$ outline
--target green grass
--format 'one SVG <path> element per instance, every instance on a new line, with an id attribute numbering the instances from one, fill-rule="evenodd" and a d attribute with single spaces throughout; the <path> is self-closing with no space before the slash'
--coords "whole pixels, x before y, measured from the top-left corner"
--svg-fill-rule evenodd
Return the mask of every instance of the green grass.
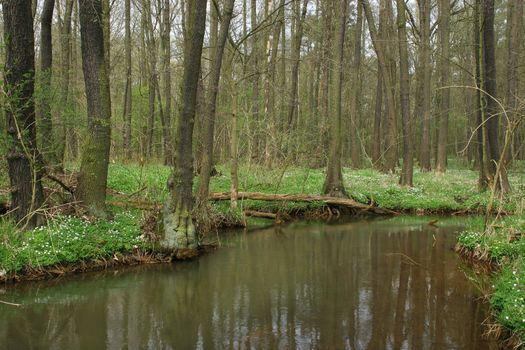
<path id="1" fill-rule="evenodd" d="M 458 238 L 458 244 L 471 251 L 477 251 L 486 254 L 491 260 L 499 265 L 501 269 L 492 279 L 492 285 L 493 293 L 490 299 L 492 309 L 498 322 L 516 335 L 525 343 L 525 217 L 521 214 L 497 220 L 483 235 L 483 228 L 480 221 L 476 222 L 470 229 L 462 233 Z"/>
<path id="2" fill-rule="evenodd" d="M 139 237 L 142 233 L 138 224 L 142 213 L 135 211 L 124 211 L 114 208 L 115 215 L 114 220 L 110 221 L 99 220 L 91 223 L 76 217 L 62 216 L 49 222 L 47 226 L 40 227 L 34 230 L 20 233 L 15 230 L 14 226 L 10 221 L 4 220 L 0 221 L 0 274 L 20 272 L 26 269 L 34 269 L 38 270 L 60 264 L 77 263 L 81 261 L 87 261 L 112 258 L 115 253 L 123 253 L 131 251 L 136 247 L 144 248 L 145 242 Z"/>
<path id="3" fill-rule="evenodd" d="M 415 210 L 420 209 L 437 212 L 447 212 L 471 209 L 476 210 L 485 208 L 491 195 L 487 192 L 479 192 L 477 188 L 478 172 L 465 169 L 449 169 L 445 175 L 439 176 L 433 173 L 414 172 L 414 188 L 403 188 L 398 185 L 398 176 L 385 174 L 372 169 L 356 170 L 344 168 L 343 173 L 346 190 L 351 197 L 366 204 L 372 201 L 381 207 L 396 210 Z M 270 170 L 260 167 L 251 166 L 239 168 L 239 191 L 278 193 L 320 194 L 326 174 L 323 169 L 311 169 L 294 167 Z M 117 191 L 129 194 L 137 193 L 131 198 L 151 201 L 164 201 L 167 195 L 166 184 L 169 174 L 169 168 L 156 165 L 142 166 L 111 164 L 109 174 L 108 186 Z M 523 212 L 525 205 L 525 174 L 516 173 L 509 176 L 514 190 L 502 205 L 505 210 Z M 230 175 L 228 167 L 218 166 L 219 175 L 212 177 L 210 186 L 212 191 L 225 192 L 230 190 Z M 275 209 L 275 206 L 290 205 L 249 201 L 244 205 L 261 209 Z M 293 207 L 305 204 L 292 203 Z M 198 176 L 193 185 L 198 185 Z"/>

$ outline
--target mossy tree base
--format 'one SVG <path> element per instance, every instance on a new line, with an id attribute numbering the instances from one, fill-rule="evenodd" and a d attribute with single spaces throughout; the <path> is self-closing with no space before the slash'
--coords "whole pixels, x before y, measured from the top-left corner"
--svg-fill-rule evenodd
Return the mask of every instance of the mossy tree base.
<path id="1" fill-rule="evenodd" d="M 171 251 L 177 254 L 178 251 L 183 250 L 197 250 L 199 244 L 195 227 L 192 220 L 191 211 L 186 208 L 179 202 L 175 203 L 174 199 L 168 199 L 163 209 L 163 237 L 160 242 L 161 249 Z"/>

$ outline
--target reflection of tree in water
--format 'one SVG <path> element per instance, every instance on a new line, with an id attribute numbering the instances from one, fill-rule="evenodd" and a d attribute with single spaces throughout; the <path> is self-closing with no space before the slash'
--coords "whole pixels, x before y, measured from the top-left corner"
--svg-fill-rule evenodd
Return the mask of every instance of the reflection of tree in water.
<path id="1" fill-rule="evenodd" d="M 480 338 L 484 310 L 479 303 L 474 301 L 472 289 L 457 269 L 456 258 L 448 247 L 454 239 L 446 240 L 447 231 L 412 225 L 410 230 L 393 227 L 389 224 L 359 222 L 343 225 L 327 225 L 315 224 L 304 227 L 286 227 L 277 235 L 271 230 L 239 235 L 237 244 L 229 245 L 196 261 L 149 268 L 140 273 L 132 271 L 96 279 L 76 280 L 52 287 L 17 292 L 27 305 L 21 309 L 0 308 L 4 316 L 0 317 L 0 341 L 9 348 L 141 348 L 262 348 L 443 349 L 453 348 L 472 349 L 488 348 Z"/>

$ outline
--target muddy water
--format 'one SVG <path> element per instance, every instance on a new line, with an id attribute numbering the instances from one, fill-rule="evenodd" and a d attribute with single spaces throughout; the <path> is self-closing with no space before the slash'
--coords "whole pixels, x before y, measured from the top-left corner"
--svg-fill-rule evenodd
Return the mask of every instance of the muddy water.
<path id="1" fill-rule="evenodd" d="M 445 223 L 439 228 L 429 227 L 424 219 L 398 220 L 361 221 L 330 225 L 311 223 L 230 235 L 222 239 L 223 248 L 196 261 L 166 266 L 153 266 L 76 277 L 61 281 L 0 288 L 0 300 L 23 304 L 18 308 L 0 304 L 0 348 L 16 349 L 342 349 L 496 349 L 491 342 L 482 338 L 483 328 L 481 324 L 487 315 L 486 307 L 461 270 L 459 261 L 451 249 L 459 226 L 454 223 Z"/>

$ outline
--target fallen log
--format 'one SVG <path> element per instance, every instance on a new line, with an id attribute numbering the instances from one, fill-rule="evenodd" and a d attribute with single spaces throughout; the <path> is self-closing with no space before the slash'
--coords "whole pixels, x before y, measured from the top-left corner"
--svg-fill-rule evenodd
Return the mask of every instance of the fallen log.
<path id="1" fill-rule="evenodd" d="M 363 212 L 379 215 L 399 215 L 399 213 L 391 210 L 382 208 L 372 205 L 367 205 L 348 198 L 343 198 L 315 195 L 289 194 L 269 194 L 257 192 L 238 192 L 237 200 L 256 200 L 282 202 L 305 202 L 309 203 L 320 202 L 330 206 L 336 206 L 343 207 Z M 144 210 L 152 210 L 161 208 L 162 204 L 158 203 L 141 201 L 109 201 L 108 204 L 123 207 L 132 207 Z M 215 201 L 226 200 L 231 200 L 231 192 L 214 192 L 209 194 L 209 200 Z M 275 217 L 266 216 L 270 219 Z"/>
<path id="2" fill-rule="evenodd" d="M 315 195 L 287 194 L 269 194 L 257 192 L 238 192 L 237 198 L 240 200 L 255 200 L 285 202 L 306 202 L 310 203 L 315 202 L 320 202 L 327 205 L 344 207 L 357 210 L 363 212 L 367 212 L 382 215 L 397 215 L 400 213 L 387 209 L 380 208 L 372 205 L 367 205 L 348 198 L 343 198 Z M 214 201 L 223 200 L 231 200 L 231 192 L 217 192 L 215 193 L 210 193 L 209 199 Z"/>
<path id="3" fill-rule="evenodd" d="M 250 210 L 245 210 L 244 213 L 246 216 L 262 218 L 273 219 L 275 220 L 277 218 L 277 214 L 273 213 L 266 212 L 262 212 Z"/>

